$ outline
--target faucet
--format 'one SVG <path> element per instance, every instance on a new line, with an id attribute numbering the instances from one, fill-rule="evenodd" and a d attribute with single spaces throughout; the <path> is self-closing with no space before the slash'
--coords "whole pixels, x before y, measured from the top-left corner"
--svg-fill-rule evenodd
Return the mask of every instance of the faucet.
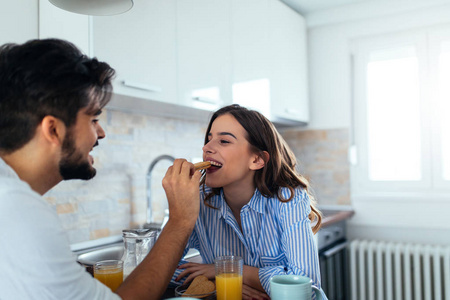
<path id="1" fill-rule="evenodd" d="M 152 208 L 151 189 L 151 179 L 152 171 L 156 164 L 160 161 L 165 159 L 170 161 L 172 162 L 176 159 L 172 156 L 168 155 L 161 155 L 157 157 L 151 162 L 151 163 L 148 169 L 146 177 L 146 186 L 147 190 L 146 194 L 147 198 L 147 216 L 146 223 L 143 228 L 154 229 L 158 229 L 158 230 L 162 229 L 162 224 L 157 223 L 153 222 Z"/>

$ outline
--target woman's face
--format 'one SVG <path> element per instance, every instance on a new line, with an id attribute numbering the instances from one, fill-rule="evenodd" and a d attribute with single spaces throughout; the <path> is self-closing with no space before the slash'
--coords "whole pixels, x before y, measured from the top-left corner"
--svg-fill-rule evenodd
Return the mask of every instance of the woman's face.
<path id="1" fill-rule="evenodd" d="M 212 162 L 213 166 L 206 170 L 206 185 L 215 188 L 222 187 L 225 189 L 233 187 L 238 188 L 254 188 L 254 184 L 253 180 L 255 167 L 255 162 L 257 159 L 257 155 L 251 152 L 249 143 L 246 138 L 247 133 L 237 120 L 230 114 L 226 114 L 220 116 L 215 119 L 208 134 L 208 142 L 203 148 L 203 160 Z"/>

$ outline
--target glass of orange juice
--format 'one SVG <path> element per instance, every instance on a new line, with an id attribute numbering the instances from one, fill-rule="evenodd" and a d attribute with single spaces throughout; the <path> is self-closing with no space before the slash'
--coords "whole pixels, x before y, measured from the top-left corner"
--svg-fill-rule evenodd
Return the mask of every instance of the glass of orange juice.
<path id="1" fill-rule="evenodd" d="M 243 263 L 243 258 L 236 256 L 222 256 L 215 259 L 216 287 L 216 294 L 217 300 L 242 300 L 242 285 Z"/>
<path id="2" fill-rule="evenodd" d="M 95 263 L 94 268 L 94 278 L 95 278 L 107 286 L 113 291 L 117 289 L 123 281 L 123 261 L 119 260 L 106 260 Z"/>

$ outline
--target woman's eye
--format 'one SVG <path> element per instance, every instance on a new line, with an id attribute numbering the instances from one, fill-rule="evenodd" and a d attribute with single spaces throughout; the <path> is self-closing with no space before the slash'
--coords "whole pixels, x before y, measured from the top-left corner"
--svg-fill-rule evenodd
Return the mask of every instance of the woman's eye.
<path id="1" fill-rule="evenodd" d="M 93 119 L 92 121 L 94 124 L 98 122 L 100 120 L 98 119 Z"/>
<path id="2" fill-rule="evenodd" d="M 230 142 L 226 140 L 220 140 L 220 143 L 227 144 Z"/>

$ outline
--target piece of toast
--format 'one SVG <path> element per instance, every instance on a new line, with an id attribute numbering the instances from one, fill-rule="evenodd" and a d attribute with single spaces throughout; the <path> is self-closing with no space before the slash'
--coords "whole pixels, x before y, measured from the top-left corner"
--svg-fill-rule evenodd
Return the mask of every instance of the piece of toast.
<path id="1" fill-rule="evenodd" d="M 189 297 L 189 295 L 207 294 L 213 292 L 215 289 L 215 284 L 211 281 L 207 279 L 208 278 L 202 275 L 200 275 L 194 278 L 194 279 L 188 288 L 183 295 L 183 297 Z"/>
<path id="2" fill-rule="evenodd" d="M 211 167 L 211 162 L 207 161 L 202 161 L 204 162 L 199 162 L 194 164 L 194 169 L 197 170 L 201 170 L 206 169 L 210 167 Z"/>

